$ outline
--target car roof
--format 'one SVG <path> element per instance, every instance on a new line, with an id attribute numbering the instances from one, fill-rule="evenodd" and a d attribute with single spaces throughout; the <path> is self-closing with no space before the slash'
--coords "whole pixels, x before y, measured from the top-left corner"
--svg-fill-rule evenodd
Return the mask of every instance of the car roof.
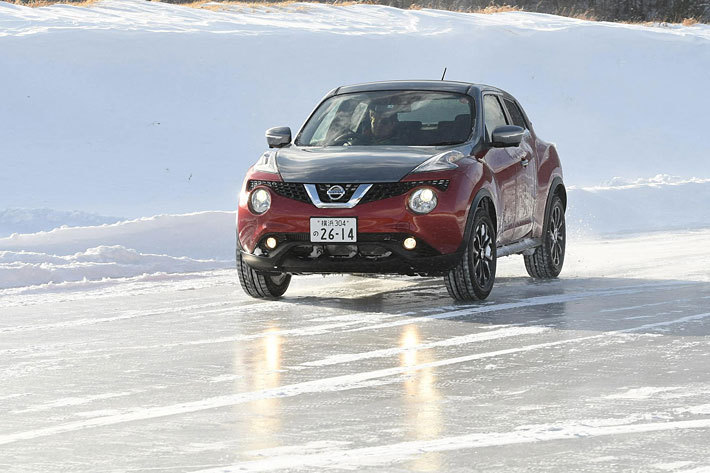
<path id="1" fill-rule="evenodd" d="M 394 81 L 385 81 L 373 82 L 344 86 L 335 89 L 330 95 L 337 95 L 349 93 L 375 91 L 398 90 L 419 90 L 434 91 L 453 92 L 465 94 L 470 94 L 477 89 L 480 90 L 490 90 L 504 93 L 504 91 L 494 87 L 486 85 L 455 81 L 435 80 L 421 80 L 417 81 L 398 80 Z"/>

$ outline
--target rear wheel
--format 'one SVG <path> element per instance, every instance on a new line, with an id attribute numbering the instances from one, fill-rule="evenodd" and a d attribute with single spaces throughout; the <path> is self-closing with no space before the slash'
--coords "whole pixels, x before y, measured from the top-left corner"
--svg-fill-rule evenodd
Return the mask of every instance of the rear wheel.
<path id="1" fill-rule="evenodd" d="M 289 287 L 291 275 L 286 273 L 267 273 L 255 270 L 248 266 L 241 258 L 241 253 L 238 248 L 236 255 L 236 260 L 239 280 L 242 288 L 249 295 L 254 298 L 271 299 L 281 297 Z"/>
<path id="2" fill-rule="evenodd" d="M 564 206 L 559 196 L 555 195 L 552 199 L 546 226 L 543 234 L 542 245 L 536 248 L 533 254 L 524 256 L 525 266 L 528 273 L 531 277 L 539 279 L 549 279 L 556 278 L 559 274 L 562 268 L 565 254 L 566 238 L 566 231 L 564 210 Z"/>
<path id="3" fill-rule="evenodd" d="M 458 301 L 472 301 L 485 299 L 490 293 L 494 284 L 496 267 L 496 239 L 495 228 L 490 217 L 484 208 L 478 208 L 474 216 L 473 230 L 460 263 L 446 274 L 444 278 L 447 290 L 452 298 Z"/>

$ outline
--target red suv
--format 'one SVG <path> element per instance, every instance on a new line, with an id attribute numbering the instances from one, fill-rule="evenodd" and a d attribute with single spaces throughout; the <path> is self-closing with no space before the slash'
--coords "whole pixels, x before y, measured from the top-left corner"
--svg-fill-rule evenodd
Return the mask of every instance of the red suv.
<path id="1" fill-rule="evenodd" d="M 527 270 L 532 278 L 556 278 L 564 261 L 566 192 L 556 147 L 539 139 L 521 106 L 511 95 L 495 87 L 451 81 L 391 81 L 340 87 L 327 94 L 292 141 L 289 127 L 270 128 L 265 134 L 270 148 L 247 173 L 240 194 L 237 222 L 237 269 L 244 292 L 256 298 L 277 298 L 286 292 L 293 274 L 320 273 L 384 273 L 443 277 L 450 296 L 462 302 L 487 298 L 494 284 L 497 257 L 522 253 Z"/>

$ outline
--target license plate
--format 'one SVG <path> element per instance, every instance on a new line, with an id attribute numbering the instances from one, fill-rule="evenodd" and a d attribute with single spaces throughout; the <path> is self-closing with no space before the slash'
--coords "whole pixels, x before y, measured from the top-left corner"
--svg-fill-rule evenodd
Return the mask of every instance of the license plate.
<path id="1" fill-rule="evenodd" d="M 326 218 L 314 217 L 310 219 L 310 242 L 357 242 L 357 218 Z"/>

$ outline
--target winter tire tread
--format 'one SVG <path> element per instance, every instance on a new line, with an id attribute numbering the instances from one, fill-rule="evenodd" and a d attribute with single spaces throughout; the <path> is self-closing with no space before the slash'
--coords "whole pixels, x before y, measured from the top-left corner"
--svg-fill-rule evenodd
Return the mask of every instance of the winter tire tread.
<path id="1" fill-rule="evenodd" d="M 559 196 L 555 195 L 552 199 L 550 204 L 549 213 L 546 219 L 546 224 L 543 233 L 542 243 L 531 255 L 524 255 L 524 259 L 526 270 L 530 277 L 537 279 L 553 279 L 557 277 L 561 271 L 564 260 L 564 245 L 562 251 L 562 257 L 558 268 L 554 263 L 551 253 L 549 230 L 551 219 L 550 217 L 554 208 L 559 206 L 561 214 L 563 228 L 564 226 L 564 207 Z M 567 236 L 563 232 L 564 239 Z"/>
<path id="2" fill-rule="evenodd" d="M 495 253 L 495 229 L 488 213 L 484 207 L 479 207 L 474 214 L 473 231 L 467 244 L 461 260 L 458 265 L 449 271 L 444 277 L 445 285 L 450 296 L 457 301 L 473 301 L 485 299 L 489 294 L 492 288 L 495 277 L 496 254 Z M 472 255 L 471 246 L 477 230 L 481 224 L 485 225 L 489 233 L 489 237 L 492 241 L 491 250 L 492 261 L 491 262 L 491 273 L 490 280 L 485 287 L 479 287 L 474 270 L 474 258 Z"/>
<path id="3" fill-rule="evenodd" d="M 275 283 L 271 278 L 269 274 L 257 271 L 248 266 L 242 259 L 240 250 L 237 248 L 236 257 L 236 261 L 239 281 L 241 286 L 245 293 L 254 298 L 267 299 L 272 299 L 280 297 L 285 293 L 290 283 L 291 275 L 286 275 L 284 280 L 279 284 Z"/>

